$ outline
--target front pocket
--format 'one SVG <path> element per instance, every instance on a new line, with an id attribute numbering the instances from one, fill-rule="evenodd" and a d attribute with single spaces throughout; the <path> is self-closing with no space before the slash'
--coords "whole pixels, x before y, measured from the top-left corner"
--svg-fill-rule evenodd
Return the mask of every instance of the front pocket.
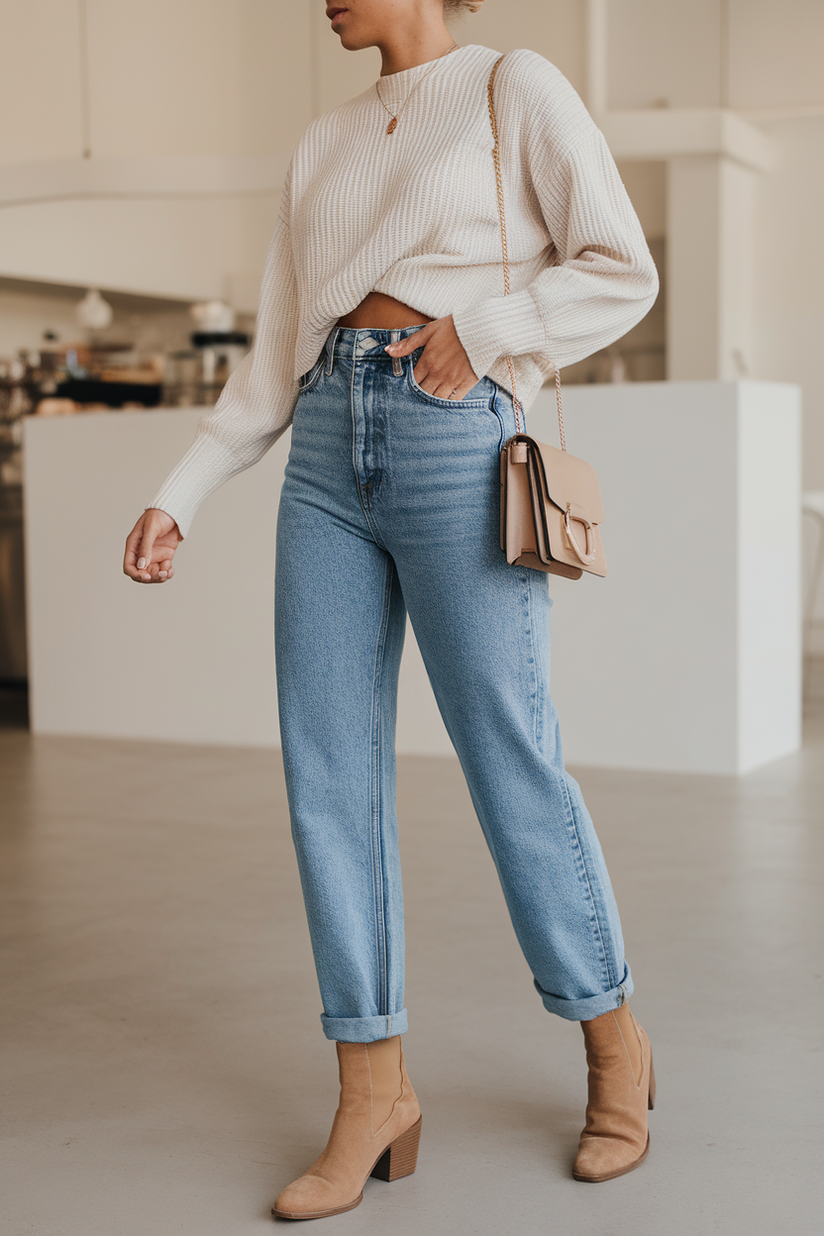
<path id="1" fill-rule="evenodd" d="M 409 387 L 415 396 L 431 405 L 447 408 L 475 408 L 488 407 L 490 403 L 490 397 L 487 389 L 487 379 L 481 378 L 473 389 L 483 388 L 484 392 L 481 397 L 472 397 L 472 391 L 463 399 L 445 399 L 431 394 L 420 387 L 414 377 L 413 370 L 418 357 L 412 354 L 406 367 L 407 381 Z"/>

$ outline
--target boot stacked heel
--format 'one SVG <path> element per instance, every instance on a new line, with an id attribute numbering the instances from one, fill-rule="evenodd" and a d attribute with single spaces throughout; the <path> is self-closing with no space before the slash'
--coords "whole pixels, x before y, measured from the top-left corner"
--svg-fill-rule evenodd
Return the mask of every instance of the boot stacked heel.
<path id="1" fill-rule="evenodd" d="M 389 1182 L 411 1175 L 416 1169 L 422 1122 L 420 1117 L 416 1123 L 403 1134 L 390 1144 L 371 1172 L 372 1177 Z"/>

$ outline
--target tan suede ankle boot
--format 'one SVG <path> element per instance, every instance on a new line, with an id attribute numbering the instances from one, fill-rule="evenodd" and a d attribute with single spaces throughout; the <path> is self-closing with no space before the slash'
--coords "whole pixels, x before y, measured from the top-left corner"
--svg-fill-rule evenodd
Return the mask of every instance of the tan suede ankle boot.
<path id="1" fill-rule="evenodd" d="M 582 1024 L 589 1072 L 586 1119 L 573 1169 L 573 1176 L 579 1181 L 598 1182 L 609 1180 L 633 1170 L 646 1158 L 649 1147 L 647 1111 L 654 1107 L 655 1083 L 649 1039 L 626 1005 Z"/>
<path id="2" fill-rule="evenodd" d="M 390 1182 L 415 1172 L 421 1125 L 420 1108 L 406 1072 L 400 1036 L 372 1043 L 336 1043 L 342 1094 L 326 1149 L 306 1173 L 279 1194 L 272 1211 L 273 1216 L 290 1219 L 312 1219 L 335 1215 L 355 1208 L 362 1200 L 364 1184 L 370 1175 Z"/>

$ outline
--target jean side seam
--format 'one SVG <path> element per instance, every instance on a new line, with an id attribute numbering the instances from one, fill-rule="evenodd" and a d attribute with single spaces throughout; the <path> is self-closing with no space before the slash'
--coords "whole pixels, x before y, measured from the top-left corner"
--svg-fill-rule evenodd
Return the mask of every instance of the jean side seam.
<path id="1" fill-rule="evenodd" d="M 526 583 L 530 638 L 534 675 L 534 739 L 537 749 L 540 749 L 543 734 L 542 725 L 542 676 L 541 672 L 542 664 L 539 652 L 539 645 L 536 639 L 534 616 L 533 595 L 533 581 L 528 568 L 524 568 L 526 575 Z"/>
<path id="2" fill-rule="evenodd" d="M 593 919 L 597 933 L 605 975 L 609 990 L 616 986 L 615 980 L 606 947 L 596 900 L 593 892 L 583 848 L 581 844 L 574 811 L 569 793 L 566 771 L 560 776 L 564 795 L 567 806 L 569 826 L 574 836 L 591 906 Z"/>
<path id="3" fill-rule="evenodd" d="M 535 653 L 535 642 L 530 583 L 528 572 L 529 568 L 523 567 L 518 567 L 521 573 L 523 588 L 523 595 L 526 612 L 526 622 L 529 656 L 529 660 L 531 680 L 528 685 L 531 695 L 533 714 L 533 740 L 537 746 L 537 735 L 538 727 L 537 714 L 538 682 L 537 667 Z"/>
<path id="4" fill-rule="evenodd" d="M 596 930 L 604 970 L 610 989 L 615 985 L 598 913 L 597 904 L 594 896 L 584 853 L 579 837 L 565 772 L 560 776 L 568 815 L 568 826 L 573 833 L 580 863 L 580 867 L 590 901 L 592 917 Z M 536 638 L 532 600 L 532 592 L 533 582 L 529 573 L 529 568 L 522 568 L 525 576 L 528 604 L 530 646 L 532 653 L 535 685 L 534 732 L 536 748 L 540 746 L 540 706 L 541 678 L 536 649 Z"/>
<path id="5" fill-rule="evenodd" d="M 372 860 L 373 895 L 375 911 L 375 937 L 378 980 L 378 1015 L 386 1016 L 389 1012 L 388 947 L 386 932 L 386 912 L 384 890 L 385 869 L 383 840 L 382 761 L 382 702 L 381 693 L 384 661 L 391 608 L 392 578 L 393 564 L 387 555 L 381 615 L 376 641 L 372 677 L 370 755 L 370 841 Z"/>

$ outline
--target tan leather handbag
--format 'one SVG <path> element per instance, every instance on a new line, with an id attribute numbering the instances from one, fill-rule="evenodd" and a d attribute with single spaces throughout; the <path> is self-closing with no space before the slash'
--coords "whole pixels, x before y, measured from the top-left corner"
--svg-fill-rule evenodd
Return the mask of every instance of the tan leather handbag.
<path id="1" fill-rule="evenodd" d="M 507 356 L 517 431 L 503 446 L 501 454 L 501 503 L 500 540 L 508 562 L 576 579 L 585 571 L 604 577 L 608 572 L 599 530 L 604 517 L 601 493 L 595 470 L 588 463 L 567 453 L 566 447 L 559 371 L 554 371 L 561 450 L 536 441 L 525 432 L 523 413 L 517 397 L 512 357 Z M 504 295 L 510 294 L 510 284 L 499 141 L 493 94 L 496 74 L 503 56 L 494 64 L 488 83 L 488 106 L 494 141 L 493 156 L 495 165 L 504 272 Z"/>

